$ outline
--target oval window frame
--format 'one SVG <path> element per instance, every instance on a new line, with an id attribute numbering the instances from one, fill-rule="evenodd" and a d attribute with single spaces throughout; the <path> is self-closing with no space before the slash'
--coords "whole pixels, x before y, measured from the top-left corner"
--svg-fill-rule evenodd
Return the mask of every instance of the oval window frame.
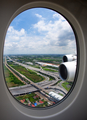
<path id="1" fill-rule="evenodd" d="M 61 104 L 57 105 L 54 105 L 56 106 L 49 109 L 46 108 L 48 108 L 47 106 L 44 110 L 38 109 L 37 113 L 36 114 L 36 110 L 30 108 L 30 109 L 18 103 L 18 101 L 14 99 L 12 95 L 7 91 L 7 96 L 8 94 L 9 99 L 15 108 L 22 113 L 33 118 L 44 118 L 51 117 L 55 115 L 59 114 L 72 105 L 72 104 L 77 96 L 78 96 L 79 92 L 81 88 L 82 83 L 81 79 L 80 79 L 80 83 L 79 86 L 80 84 L 79 90 L 77 87 L 76 94 L 74 93 L 76 92 L 72 92 L 76 89 L 76 85 L 78 85 L 78 82 L 77 84 L 76 84 L 74 89 L 73 90 L 73 91 L 71 91 L 70 89 L 70 94 L 67 95 Z M 79 43 L 78 39 L 80 40 L 81 42 L 81 38 L 84 39 L 83 36 L 83 34 L 81 30 L 80 26 L 77 21 L 72 14 L 65 9 L 61 6 L 54 4 L 50 2 L 34 2 L 27 4 L 21 7 L 16 11 L 15 12 L 9 21 L 8 26 L 7 24 L 7 28 L 8 28 L 8 27 L 13 19 L 19 14 L 24 11 L 28 9 L 34 8 L 37 7 L 43 7 L 51 9 L 53 9 L 53 10 L 58 12 L 59 13 L 63 14 L 63 15 L 66 19 L 67 17 L 70 24 L 71 22 L 70 26 L 72 24 L 73 27 L 77 37 L 78 37 L 77 41 L 76 39 L 77 45 L 77 51 L 78 57 L 77 55 L 78 59 L 76 60 L 81 59 L 80 54 L 83 54 L 79 52 L 81 51 L 80 50 L 81 44 L 79 46 Z M 80 71 L 78 70 L 77 69 L 75 79 L 78 79 L 79 79 L 79 78 L 77 78 L 78 74 L 80 74 Z M 76 68 L 78 68 L 81 62 L 80 60 L 78 62 L 77 60 L 78 67 Z M 85 47 L 84 42 L 83 43 L 83 47 Z M 81 36 L 79 37 L 78 33 L 79 35 L 80 32 Z M 46 111 L 50 110 L 49 111 L 49 112 Z M 73 98 L 72 100 L 70 99 Z M 56 113 L 54 112 L 57 111 Z M 7 30 L 6 28 L 6 32 Z M 72 95 L 73 93 L 73 97 Z M 67 102 L 68 100 L 68 104 Z M 61 106 L 62 104 L 62 108 Z M 78 29 L 78 32 L 77 31 Z"/>

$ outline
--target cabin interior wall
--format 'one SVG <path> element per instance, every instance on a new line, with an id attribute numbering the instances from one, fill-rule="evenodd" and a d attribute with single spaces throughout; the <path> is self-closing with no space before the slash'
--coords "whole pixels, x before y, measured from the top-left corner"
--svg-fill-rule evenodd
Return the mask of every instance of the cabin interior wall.
<path id="1" fill-rule="evenodd" d="M 1 0 L 0 3 L 0 119 L 3 120 L 7 120 L 5 119 L 12 120 L 37 120 L 37 118 L 32 118 L 28 116 L 25 115 L 16 109 L 12 104 L 9 98 L 8 97 L 7 87 L 6 87 L 3 74 L 2 65 L 3 61 L 2 60 L 3 52 L 3 48 L 6 31 L 9 24 L 9 20 L 15 12 L 17 10 L 22 6 L 28 3 L 38 1 L 36 0 L 22 0 L 24 1 L 18 0 Z M 81 64 L 85 64 L 85 71 L 82 72 L 85 72 L 83 77 L 84 79 L 83 83 L 81 87 L 81 91 L 80 91 L 78 96 L 77 98 L 71 106 L 66 110 L 58 115 L 55 116 L 50 118 L 43 118 L 46 120 L 65 120 L 86 120 L 87 118 L 87 113 L 86 115 L 87 107 L 87 98 L 86 94 L 87 88 L 87 79 L 86 75 L 87 63 L 83 63 Z M 81 28 L 83 32 L 83 36 L 85 41 L 85 45 L 87 46 L 87 27 L 87 9 L 85 5 L 81 2 L 78 0 L 47 0 L 48 2 L 52 2 L 53 4 L 57 4 L 63 7 L 68 11 L 71 12 L 74 17 L 76 17 L 77 20 L 80 25 Z M 82 46 L 86 53 L 85 54 L 87 53 L 87 49 L 84 48 L 84 46 Z M 86 55 L 85 57 L 85 62 L 86 60 Z M 41 3 L 41 0 L 37 0 L 40 1 Z M 39 119 L 41 120 L 41 118 Z"/>

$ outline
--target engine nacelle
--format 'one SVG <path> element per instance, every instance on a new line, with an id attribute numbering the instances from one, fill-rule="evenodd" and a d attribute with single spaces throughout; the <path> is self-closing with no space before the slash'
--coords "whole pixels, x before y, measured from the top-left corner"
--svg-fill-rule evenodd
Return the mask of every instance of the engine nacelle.
<path id="1" fill-rule="evenodd" d="M 77 56 L 72 54 L 68 55 L 63 56 L 63 62 L 75 61 L 77 58 Z"/>
<path id="2" fill-rule="evenodd" d="M 64 62 L 60 64 L 59 69 L 59 75 L 62 80 L 67 81 L 73 82 L 75 76 L 76 68 L 76 61 L 71 61 L 73 62 Z"/>

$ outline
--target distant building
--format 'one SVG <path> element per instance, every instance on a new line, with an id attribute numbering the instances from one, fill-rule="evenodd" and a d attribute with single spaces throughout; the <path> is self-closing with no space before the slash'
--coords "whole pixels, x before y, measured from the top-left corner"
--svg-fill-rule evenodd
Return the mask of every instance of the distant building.
<path id="1" fill-rule="evenodd" d="M 7 62 L 12 62 L 14 60 L 7 60 Z"/>
<path id="2" fill-rule="evenodd" d="M 38 62 L 35 63 L 38 64 L 42 66 L 49 66 L 58 68 L 60 66 L 58 65 L 57 65 L 50 63 Z"/>
<path id="3" fill-rule="evenodd" d="M 60 100 L 64 97 L 56 93 L 51 91 L 50 93 L 49 91 L 49 95 L 59 101 Z"/>
<path id="4" fill-rule="evenodd" d="M 37 106 L 37 103 L 34 103 L 35 106 Z"/>
<path id="5" fill-rule="evenodd" d="M 32 107 L 35 107 L 34 103 L 33 105 L 32 103 Z"/>
<path id="6" fill-rule="evenodd" d="M 30 65 L 34 65 L 33 64 L 32 62 L 26 62 L 26 64 Z"/>
<path id="7" fill-rule="evenodd" d="M 14 60 L 18 62 L 22 61 L 23 60 L 16 59 Z"/>
<path id="8" fill-rule="evenodd" d="M 19 101 L 22 103 L 24 103 L 24 101 L 22 100 Z"/>
<path id="9" fill-rule="evenodd" d="M 44 103 L 44 102 L 40 100 L 39 103 L 42 103 L 40 104 Z"/>

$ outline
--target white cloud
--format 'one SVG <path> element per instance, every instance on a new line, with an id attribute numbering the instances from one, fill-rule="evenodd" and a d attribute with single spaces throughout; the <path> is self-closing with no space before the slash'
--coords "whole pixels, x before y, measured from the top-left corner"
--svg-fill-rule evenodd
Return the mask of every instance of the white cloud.
<path id="1" fill-rule="evenodd" d="M 51 31 L 56 32 L 54 31 L 58 32 L 56 31 L 60 32 L 61 29 L 61 31 L 66 30 L 71 30 L 71 29 L 67 21 L 63 21 L 63 23 L 60 16 L 59 19 L 54 21 L 53 23 L 52 21 L 46 22 L 47 21 L 40 19 L 42 20 L 39 20 L 36 24 L 32 25 L 34 26 L 34 28 L 38 29 L 39 32 L 47 31 L 46 32 L 48 31 L 49 33 L 50 31 L 53 32 Z"/>
<path id="2" fill-rule="evenodd" d="M 38 22 L 35 25 L 34 23 L 32 30 L 34 30 L 29 32 L 31 33 L 29 33 L 22 28 L 21 30 L 15 30 L 13 26 L 11 26 L 8 28 L 7 37 L 6 35 L 5 45 L 4 49 L 5 53 L 16 54 L 25 54 L 23 53 L 29 54 L 40 53 L 57 54 L 64 54 L 71 53 L 75 52 L 76 46 L 75 39 L 71 28 L 67 21 L 57 14 L 55 14 L 54 13 L 53 18 L 57 18 L 58 16 L 58 21 L 57 19 L 52 21 L 53 20 L 47 21 L 46 22 L 46 18 L 44 19 L 41 15 L 37 14 L 34 14 L 39 18 L 40 18 Z M 39 32 L 37 33 L 39 34 L 34 34 L 34 32 L 33 31 Z"/>
<path id="3" fill-rule="evenodd" d="M 53 13 L 53 18 L 59 18 L 59 14 L 55 13 L 54 15 Z"/>
<path id="4" fill-rule="evenodd" d="M 15 36 L 13 35 L 19 36 L 23 36 L 25 34 L 25 30 L 23 28 L 19 31 L 14 29 L 13 26 L 11 26 L 8 28 L 8 32 L 7 35 L 11 35 Z"/>
<path id="5" fill-rule="evenodd" d="M 66 21 L 66 19 L 61 15 L 57 13 L 53 14 L 53 16 L 54 19 L 57 18 L 61 21 Z"/>
<path id="6" fill-rule="evenodd" d="M 38 14 L 34 14 L 39 18 L 42 18 L 42 16 Z"/>
<path id="7" fill-rule="evenodd" d="M 72 29 L 67 21 L 61 16 L 57 14 L 54 14 L 53 17 L 58 17 L 58 20 L 56 20 L 53 22 L 51 21 L 47 22 L 44 20 L 39 20 L 38 23 L 34 24 L 34 28 L 38 30 L 38 32 L 42 33 L 42 34 L 44 33 L 45 34 L 44 39 L 46 42 L 47 40 L 47 45 L 51 47 L 49 48 L 53 48 L 52 46 L 54 46 L 54 48 L 53 52 L 55 50 L 57 50 L 59 54 L 59 52 L 60 50 L 60 53 L 71 52 L 72 54 L 73 50 L 75 53 L 76 49 L 76 44 L 74 34 L 72 30 Z"/>

